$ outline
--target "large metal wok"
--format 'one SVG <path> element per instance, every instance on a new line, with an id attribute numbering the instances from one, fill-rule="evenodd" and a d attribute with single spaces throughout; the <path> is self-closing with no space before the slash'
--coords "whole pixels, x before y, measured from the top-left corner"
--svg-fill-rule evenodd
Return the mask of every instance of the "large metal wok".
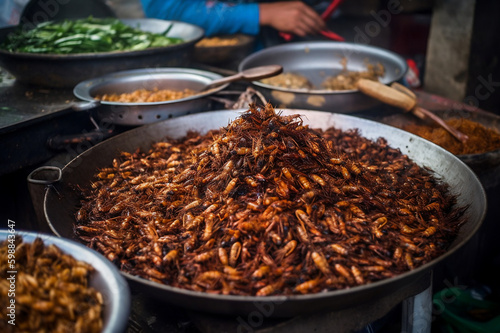
<path id="1" fill-rule="evenodd" d="M 435 171 L 436 175 L 449 184 L 452 193 L 458 196 L 458 205 L 468 207 L 465 216 L 465 221 L 457 237 L 446 254 L 416 269 L 394 277 L 369 284 L 342 290 L 306 295 L 260 297 L 249 296 L 215 295 L 170 287 L 124 273 L 127 280 L 150 295 L 181 307 L 217 314 L 248 314 L 256 310 L 256 305 L 274 309 L 268 316 L 287 317 L 309 313 L 317 313 L 324 310 L 339 310 L 346 309 L 378 299 L 402 289 L 429 274 L 431 268 L 465 244 L 479 228 L 484 218 L 486 209 L 486 198 L 483 188 L 474 173 L 456 157 L 438 146 L 409 133 L 387 125 L 347 115 L 301 110 L 282 110 L 284 115 L 293 114 L 303 114 L 304 122 L 315 128 L 327 128 L 333 126 L 344 130 L 358 128 L 363 136 L 375 140 L 380 137 L 385 137 L 390 145 L 398 148 L 420 165 L 428 167 Z M 44 201 L 44 213 L 47 221 L 54 233 L 62 237 L 74 239 L 73 230 L 75 215 L 79 205 L 79 195 L 74 186 L 89 186 L 92 178 L 98 168 L 109 166 L 120 151 L 133 152 L 137 149 L 148 150 L 151 144 L 162 139 L 167 135 L 174 138 L 184 136 L 188 130 L 196 130 L 202 133 L 225 126 L 240 115 L 243 110 L 233 110 L 201 113 L 180 117 L 134 129 L 99 144 L 80 155 L 62 169 L 62 180 L 46 190 Z"/>
<path id="2" fill-rule="evenodd" d="M 164 47 L 158 47 L 142 50 L 61 55 L 51 54 L 39 54 L 8 52 L 0 49 L 0 65 L 15 77 L 20 82 L 52 87 L 72 87 L 81 81 L 109 73 L 130 69 L 164 67 L 173 67 L 186 66 L 190 61 L 194 52 L 194 45 L 204 37 L 204 30 L 197 26 L 183 22 L 152 19 L 122 19 L 123 23 L 149 32 L 162 33 L 171 25 L 168 36 L 182 38 L 184 42 Z M 9 34 L 19 27 L 0 28 L 0 45 Z"/>
<path id="3" fill-rule="evenodd" d="M 330 91 L 321 89 L 321 85 L 327 76 L 334 76 L 340 73 L 342 69 L 342 59 L 347 60 L 347 70 L 352 71 L 366 71 L 366 63 L 374 65 L 380 63 L 385 67 L 385 74 L 379 81 L 386 84 L 401 80 L 404 76 L 408 67 L 404 59 L 395 53 L 379 48 L 367 45 L 324 41 L 289 43 L 267 48 L 247 56 L 239 65 L 239 71 L 252 67 L 271 64 L 277 64 L 283 66 L 283 73 L 290 72 L 304 76 L 314 85 L 315 89 L 296 89 L 277 87 L 257 81 L 252 82 L 264 95 L 272 103 L 281 107 L 332 111 L 340 113 L 350 113 L 370 108 L 381 103 L 380 102 L 355 90 Z"/>

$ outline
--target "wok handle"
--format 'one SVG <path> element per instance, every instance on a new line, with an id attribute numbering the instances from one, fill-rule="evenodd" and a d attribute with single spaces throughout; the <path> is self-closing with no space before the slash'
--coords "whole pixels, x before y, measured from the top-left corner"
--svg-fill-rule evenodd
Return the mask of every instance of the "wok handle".
<path id="1" fill-rule="evenodd" d="M 101 101 L 97 100 L 91 100 L 93 101 L 80 102 L 76 102 L 71 105 L 71 108 L 75 111 L 85 111 L 91 109 L 93 109 L 101 105 Z"/>
<path id="2" fill-rule="evenodd" d="M 42 166 L 32 171 L 27 177 L 27 183 L 32 205 L 37 219 L 38 231 L 42 232 L 51 233 L 52 232 L 45 218 L 44 211 L 44 200 L 46 192 L 56 183 L 60 182 L 62 175 L 62 171 L 60 168 L 53 166 Z"/>
<path id="3" fill-rule="evenodd" d="M 385 85 L 377 81 L 370 80 L 366 79 L 359 79 L 357 86 L 360 91 L 365 94 L 382 102 L 395 107 L 402 109 L 406 111 L 410 111 L 416 107 L 417 101 L 409 95 L 398 90 Z"/>
<path id="4" fill-rule="evenodd" d="M 62 177 L 62 171 L 59 167 L 51 166 L 43 166 L 34 170 L 27 176 L 27 180 L 29 183 L 43 185 L 50 185 L 60 181 Z"/>

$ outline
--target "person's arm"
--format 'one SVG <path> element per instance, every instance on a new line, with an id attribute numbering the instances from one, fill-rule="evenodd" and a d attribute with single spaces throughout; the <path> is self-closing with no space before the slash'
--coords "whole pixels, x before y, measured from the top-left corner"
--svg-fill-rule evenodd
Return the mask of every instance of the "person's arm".
<path id="1" fill-rule="evenodd" d="M 270 26 L 279 31 L 290 33 L 300 36 L 313 35 L 326 28 L 326 25 L 323 19 L 310 7 L 301 1 L 284 1 L 278 2 L 263 3 L 259 4 L 260 14 L 260 25 Z"/>
<path id="2" fill-rule="evenodd" d="M 207 36 L 222 34 L 227 34 L 242 33 L 252 35 L 258 34 L 259 30 L 259 9 L 257 3 L 232 5 L 216 1 L 194 0 L 183 1 L 175 0 L 141 0 L 146 17 L 170 20 L 176 20 L 194 24 L 203 28 Z"/>

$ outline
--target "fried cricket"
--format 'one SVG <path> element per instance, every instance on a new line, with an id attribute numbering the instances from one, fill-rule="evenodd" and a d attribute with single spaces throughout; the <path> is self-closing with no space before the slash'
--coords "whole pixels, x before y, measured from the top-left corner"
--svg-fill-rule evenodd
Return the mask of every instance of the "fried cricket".
<path id="1" fill-rule="evenodd" d="M 270 105 L 260 108 L 252 105 L 249 110 L 223 128 L 202 135 L 192 132 L 182 139 L 157 142 L 148 152 L 121 153 L 111 167 L 98 171 L 91 187 L 82 191 L 83 197 L 74 230 L 79 239 L 106 256 L 125 272 L 170 286 L 211 293 L 238 295 L 289 295 L 347 288 L 392 277 L 420 266 L 444 253 L 457 234 L 464 209 L 455 207 L 456 198 L 448 193 L 448 186 L 434 177 L 430 171 L 417 165 L 381 137 L 374 142 L 362 137 L 356 130 L 343 131 L 333 128 L 322 131 L 309 128 L 299 115 L 280 116 Z"/>

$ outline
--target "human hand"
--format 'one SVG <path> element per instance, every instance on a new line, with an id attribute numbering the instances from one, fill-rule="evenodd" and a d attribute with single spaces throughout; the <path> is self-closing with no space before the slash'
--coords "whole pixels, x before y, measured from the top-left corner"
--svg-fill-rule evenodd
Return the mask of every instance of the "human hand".
<path id="1" fill-rule="evenodd" d="M 259 4 L 259 9 L 260 13 L 259 18 L 259 24 L 265 26 L 270 26 L 281 32 L 291 33 L 302 37 L 309 35 L 313 35 L 326 28 L 326 25 L 322 18 L 310 7 L 301 1 L 281 1 L 283 2 L 263 3 Z"/>

